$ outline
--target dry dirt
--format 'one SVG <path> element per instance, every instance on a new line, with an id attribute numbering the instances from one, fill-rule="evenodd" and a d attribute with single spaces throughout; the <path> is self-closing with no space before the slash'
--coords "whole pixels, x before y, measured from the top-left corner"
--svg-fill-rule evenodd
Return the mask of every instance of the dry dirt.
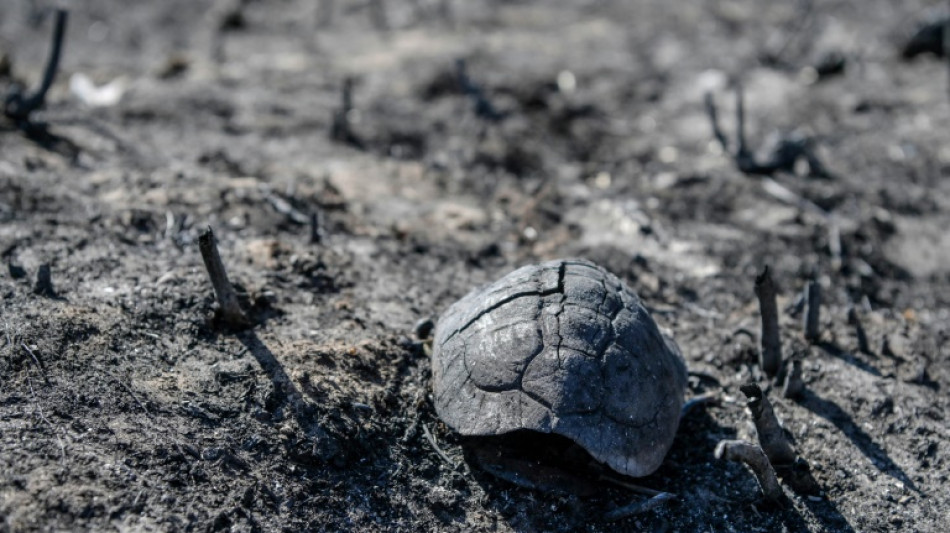
<path id="1" fill-rule="evenodd" d="M 903 61 L 898 45 L 937 1 L 527 1 L 417 2 L 244 1 L 238 2 L 88 0 L 72 5 L 61 69 L 40 119 L 54 136 L 41 142 L 0 121 L 0 531 L 122 530 L 195 531 L 943 531 L 947 519 L 950 380 L 950 107 L 946 64 L 931 54 Z M 687 414 L 664 466 L 638 484 L 676 494 L 675 501 L 619 522 L 604 522 L 604 513 L 645 497 L 607 484 L 593 494 L 521 488 L 484 472 L 431 407 L 428 347 L 412 335 L 415 322 L 437 314 L 471 289 L 529 262 L 565 256 L 587 257 L 625 279 L 682 347 L 692 374 L 688 395 L 714 394 L 720 402 Z M 784 354 L 802 359 L 806 393 L 790 401 L 773 385 L 768 395 L 821 490 L 801 495 L 786 486 L 786 505 L 766 505 L 748 468 L 713 458 L 718 440 L 755 437 L 739 386 L 753 379 L 768 387 L 757 366 L 758 311 L 752 278 L 768 264 L 778 284 Z M 812 138 L 831 178 L 810 177 L 803 165 L 770 177 L 743 175 L 714 141 L 702 102 L 706 90 L 716 95 L 724 130 L 732 135 L 735 79 L 743 81 L 750 144 L 765 151 L 780 132 Z M 36 85 L 47 53 L 51 24 L 43 1 L 4 0 L 0 12 L 0 50 L 11 62 L 0 89 L 17 79 Z M 257 325 L 235 334 L 208 322 L 216 304 L 195 240 L 209 224 L 216 232 L 222 256 Z M 822 338 L 811 346 L 803 340 L 796 295 L 815 277 L 823 288 Z M 102 83 L 121 78 L 126 93 L 115 105 L 91 107 L 68 90 L 75 72 Z M 351 135 L 330 136 L 345 79 L 353 78 Z M 461 57 L 498 118 L 463 94 L 454 71 Z M 871 353 L 862 353 L 845 314 L 854 305 L 867 332 Z M 34 281 L 42 264 L 50 264 L 54 293 L 35 294 Z M 318 214 L 321 243 L 311 243 L 310 213 Z"/>

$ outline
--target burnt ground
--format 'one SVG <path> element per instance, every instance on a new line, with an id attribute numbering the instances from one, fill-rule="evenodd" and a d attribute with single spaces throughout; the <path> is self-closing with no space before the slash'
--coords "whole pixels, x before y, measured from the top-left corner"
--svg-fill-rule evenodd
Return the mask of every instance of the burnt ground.
<path id="1" fill-rule="evenodd" d="M 51 136 L 32 139 L 0 119 L 0 531 L 60 530 L 661 531 L 939 531 L 947 509 L 950 280 L 950 108 L 946 64 L 932 55 L 901 59 L 900 43 L 939 2 L 838 1 L 452 2 L 386 2 L 384 17 L 373 2 L 255 1 L 228 3 L 91 0 L 73 6 L 60 74 L 41 113 Z M 680 344 L 693 374 L 687 395 L 716 394 L 720 403 L 688 414 L 664 466 L 637 484 L 677 494 L 676 501 L 614 524 L 601 519 L 606 512 L 644 497 L 608 484 L 591 495 L 522 488 L 487 474 L 434 412 L 429 394 L 429 347 L 411 334 L 417 320 L 436 315 L 466 292 L 523 264 L 563 256 L 589 257 L 627 281 Z M 752 279 L 768 264 L 777 281 L 785 357 L 801 358 L 807 392 L 786 400 L 773 385 L 769 396 L 821 490 L 801 495 L 788 488 L 785 506 L 765 504 L 750 470 L 712 457 L 719 439 L 755 437 L 739 386 L 751 380 L 770 386 L 757 367 L 758 310 Z M 760 150 L 784 133 L 810 138 L 831 176 L 811 176 L 803 163 L 769 177 L 744 175 L 714 141 L 702 101 L 706 90 L 716 95 L 724 131 L 735 131 L 733 80 L 743 82 L 750 144 Z M 52 26 L 42 2 L 6 0 L 0 13 L 0 50 L 11 62 L 0 78 L 4 92 L 13 79 L 38 83 Z M 243 333 L 221 331 L 209 321 L 215 301 L 195 240 L 208 224 L 215 229 L 222 256 L 257 324 Z M 811 278 L 824 287 L 820 341 L 805 343 L 795 299 Z M 102 83 L 121 78 L 126 92 L 117 104 L 93 108 L 68 90 L 75 72 Z M 485 97 L 479 106 L 460 86 L 454 70 L 459 57 Z M 862 353 L 846 313 L 855 306 L 869 338 L 870 353 Z M 50 264 L 54 292 L 34 293 L 34 280 L 42 264 Z M 330 137 L 348 77 L 354 106 Z M 318 213 L 321 243 L 311 243 L 310 213 Z"/>

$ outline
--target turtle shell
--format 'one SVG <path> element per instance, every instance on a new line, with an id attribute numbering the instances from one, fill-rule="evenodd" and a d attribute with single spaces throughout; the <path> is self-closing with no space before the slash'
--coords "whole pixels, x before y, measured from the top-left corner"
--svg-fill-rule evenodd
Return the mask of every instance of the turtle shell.
<path id="1" fill-rule="evenodd" d="M 463 435 L 497 435 L 518 430 L 557 434 L 573 440 L 595 458 L 627 476 L 644 476 L 656 471 L 670 447 L 678 426 L 687 378 L 684 362 L 674 341 L 662 335 L 635 293 L 614 275 L 587 260 L 555 260 L 521 268 L 485 287 L 476 289 L 450 307 L 440 318 L 435 332 L 432 361 L 435 408 L 443 421 Z"/>

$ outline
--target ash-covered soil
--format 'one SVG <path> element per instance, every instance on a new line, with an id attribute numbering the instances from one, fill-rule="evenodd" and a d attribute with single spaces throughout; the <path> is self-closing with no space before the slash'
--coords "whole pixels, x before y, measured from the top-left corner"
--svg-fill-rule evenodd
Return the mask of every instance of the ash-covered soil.
<path id="1" fill-rule="evenodd" d="M 30 137 L 5 118 L 0 125 L 0 531 L 68 530 L 247 531 L 943 531 L 948 506 L 950 349 L 950 107 L 946 63 L 929 53 L 906 61 L 899 51 L 911 31 L 944 4 L 933 1 L 501 2 L 162 1 L 89 0 L 72 5 L 59 75 L 37 120 L 48 124 L 48 137 Z M 433 411 L 428 346 L 412 329 L 474 288 L 525 264 L 559 257 L 583 257 L 601 264 L 634 287 L 661 327 L 675 335 L 692 373 L 687 397 L 712 394 L 719 402 L 688 413 L 663 467 L 636 484 L 677 495 L 664 506 L 612 523 L 604 515 L 646 497 L 606 481 L 593 491 L 524 488 L 486 473 Z M 812 494 L 786 490 L 784 506 L 765 503 L 748 468 L 712 456 L 720 439 L 756 439 L 739 385 L 762 384 L 818 486 Z M 0 10 L 0 91 L 17 79 L 35 87 L 41 75 L 53 26 L 44 1 L 6 0 Z M 814 177 L 803 162 L 769 176 L 745 175 L 715 141 L 703 103 L 707 90 L 715 96 L 723 129 L 735 147 L 735 81 L 744 89 L 748 142 L 764 161 L 775 139 L 807 139 L 830 175 Z M 759 316 L 752 282 L 767 264 L 779 287 L 783 354 L 801 360 L 806 392 L 789 400 L 758 369 Z M 211 320 L 215 298 L 195 241 L 209 224 L 255 326 L 241 333 L 218 329 Z M 822 286 L 821 338 L 804 341 L 797 296 L 813 278 Z M 96 108 L 68 88 L 77 72 L 100 84 L 120 80 L 121 101 Z M 869 340 L 864 354 L 846 314 L 855 308 Z M 42 264 L 50 267 L 52 290 L 33 291 Z M 351 85 L 352 109 L 341 112 L 342 88 Z M 468 84 L 459 81 L 457 59 L 464 59 Z"/>

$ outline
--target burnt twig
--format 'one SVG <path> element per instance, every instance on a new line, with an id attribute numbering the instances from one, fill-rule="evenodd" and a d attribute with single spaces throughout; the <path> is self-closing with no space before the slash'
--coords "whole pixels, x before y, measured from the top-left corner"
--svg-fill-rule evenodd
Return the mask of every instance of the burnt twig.
<path id="1" fill-rule="evenodd" d="M 46 95 L 55 78 L 61 53 L 68 13 L 65 9 L 56 9 L 55 14 L 55 22 L 50 53 L 40 85 L 34 92 L 28 95 L 23 95 L 23 86 L 15 85 L 5 98 L 4 107 L 4 114 L 18 124 L 29 124 L 31 114 L 45 104 Z"/>
<path id="2" fill-rule="evenodd" d="M 652 497 L 664 494 L 668 494 L 675 497 L 675 494 L 660 491 L 618 479 L 610 475 L 600 474 L 597 480 L 608 482 L 636 493 Z"/>
<path id="3" fill-rule="evenodd" d="M 863 353 L 868 354 L 872 354 L 866 334 L 855 306 L 849 306 L 847 313 L 847 317 L 848 323 L 854 327 L 858 345 L 858 350 Z"/>
<path id="4" fill-rule="evenodd" d="M 615 521 L 644 513 L 675 499 L 675 496 L 670 493 L 662 492 L 645 501 L 636 502 L 613 509 L 604 514 L 604 520 L 609 521 Z"/>
<path id="5" fill-rule="evenodd" d="M 760 365 L 763 371 L 771 378 L 779 372 L 782 358 L 775 287 L 767 265 L 762 274 L 756 277 L 754 291 L 759 302 L 761 321 L 761 334 Z"/>
<path id="6" fill-rule="evenodd" d="M 800 359 L 792 359 L 787 363 L 786 376 L 782 393 L 784 398 L 794 399 L 800 397 L 804 389 L 804 382 L 802 378 L 802 363 Z"/>
<path id="7" fill-rule="evenodd" d="M 262 186 L 261 191 L 265 198 L 277 212 L 284 215 L 292 222 L 298 224 L 306 224 L 310 221 L 309 217 L 299 210 L 295 208 L 291 202 L 277 194 L 269 190 L 269 188 Z"/>
<path id="8" fill-rule="evenodd" d="M 320 217 L 317 211 L 311 212 L 309 222 L 310 236 L 309 240 L 310 244 L 320 244 L 323 239 L 323 233 L 320 221 Z"/>
<path id="9" fill-rule="evenodd" d="M 723 440 L 718 443 L 714 453 L 716 458 L 745 463 L 754 473 L 765 497 L 770 500 L 776 502 L 781 501 L 785 496 L 778 481 L 775 471 L 762 448 L 746 441 L 736 440 Z"/>
<path id="10" fill-rule="evenodd" d="M 720 400 L 719 395 L 714 393 L 709 393 L 689 399 L 683 405 L 681 409 L 681 418 L 685 417 L 693 411 L 700 408 L 703 408 L 709 405 L 718 405 Z"/>
<path id="11" fill-rule="evenodd" d="M 434 437 L 426 424 L 422 424 L 423 432 L 426 439 L 443 462 L 444 462 L 453 470 L 458 470 L 458 465 L 453 461 L 442 451 Z"/>
<path id="12" fill-rule="evenodd" d="M 51 276 L 51 269 L 50 264 L 44 263 L 38 268 L 36 280 L 34 285 L 33 292 L 38 295 L 50 298 L 56 298 L 57 296 L 52 283 Z"/>
<path id="13" fill-rule="evenodd" d="M 227 276 L 225 268 L 219 254 L 212 229 L 209 225 L 206 231 L 199 236 L 199 248 L 214 289 L 219 306 L 216 316 L 224 326 L 235 329 L 244 329 L 251 326 L 251 322 L 244 313 L 240 306 L 237 295 Z"/>
<path id="14" fill-rule="evenodd" d="M 770 403 L 759 386 L 751 382 L 739 388 L 748 399 L 747 405 L 752 415 L 760 445 L 771 463 L 776 466 L 792 464 L 795 460 L 796 454 L 776 416 Z"/>
<path id="15" fill-rule="evenodd" d="M 50 383 L 49 378 L 45 367 L 32 349 L 22 341 L 20 343 L 21 348 L 27 352 L 30 356 L 35 365 L 36 365 L 42 374 L 45 382 L 48 386 Z"/>
<path id="16" fill-rule="evenodd" d="M 842 248 L 840 232 L 840 226 L 835 217 L 828 217 L 828 245 L 831 258 L 832 268 L 836 271 L 840 271 L 842 264 Z"/>
<path id="17" fill-rule="evenodd" d="M 786 172 L 794 174 L 796 163 L 803 158 L 809 166 L 809 175 L 821 178 L 828 178 L 832 177 L 815 153 L 813 139 L 796 135 L 790 135 L 783 137 L 764 161 L 757 161 L 754 153 L 747 145 L 745 137 L 745 119 L 743 91 L 741 85 L 736 84 L 736 118 L 737 144 L 735 152 L 731 154 L 738 169 L 744 174 L 770 176 L 777 172 Z M 717 108 L 712 94 L 707 92 L 704 97 L 706 110 L 715 137 L 727 152 L 729 143 L 719 126 Z"/>
<path id="18" fill-rule="evenodd" d="M 809 282 L 806 289 L 805 298 L 804 333 L 805 339 L 812 343 L 818 342 L 821 333 L 820 328 L 821 288 L 819 281 L 815 280 Z"/>
<path id="19" fill-rule="evenodd" d="M 341 91 L 341 106 L 334 114 L 332 119 L 330 137 L 334 140 L 348 144 L 353 147 L 361 150 L 365 149 L 365 144 L 359 136 L 353 131 L 352 126 L 353 103 L 352 96 L 353 87 L 355 82 L 351 76 L 344 79 Z"/>
<path id="20" fill-rule="evenodd" d="M 719 143 L 724 152 L 729 152 L 730 148 L 728 139 L 720 127 L 718 120 L 718 115 L 717 108 L 715 104 L 713 96 L 711 92 L 707 92 L 704 96 L 705 107 L 711 126 L 714 136 Z"/>

